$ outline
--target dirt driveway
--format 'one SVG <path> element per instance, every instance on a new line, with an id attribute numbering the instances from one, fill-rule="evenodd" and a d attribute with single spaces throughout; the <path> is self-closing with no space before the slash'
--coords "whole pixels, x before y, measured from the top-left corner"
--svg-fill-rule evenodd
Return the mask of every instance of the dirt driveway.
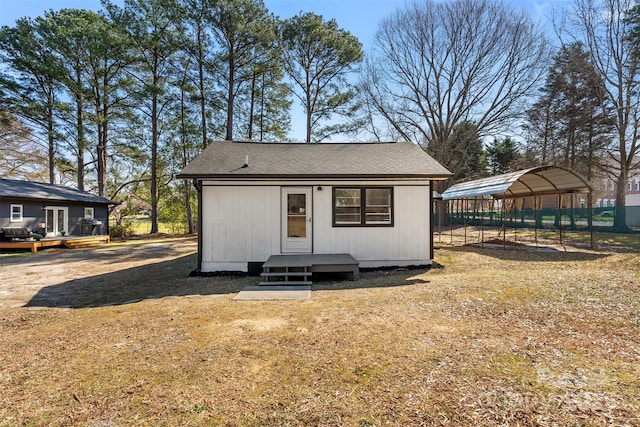
<path id="1" fill-rule="evenodd" d="M 95 248 L 85 249 L 50 249 L 36 254 L 18 253 L 0 254 L 0 307 L 77 305 L 72 298 L 77 298 L 76 288 L 90 289 L 95 302 L 101 302 L 98 294 L 102 291 L 109 291 L 113 297 L 114 283 L 118 283 L 123 290 L 127 288 L 127 283 L 132 283 L 143 276 L 147 279 L 156 274 L 163 278 L 168 277 L 185 278 L 195 266 L 195 254 L 197 250 L 197 238 L 169 238 L 151 241 L 143 240 L 133 240 L 125 242 L 116 242 Z M 158 264 L 157 268 L 153 268 L 152 264 Z"/>

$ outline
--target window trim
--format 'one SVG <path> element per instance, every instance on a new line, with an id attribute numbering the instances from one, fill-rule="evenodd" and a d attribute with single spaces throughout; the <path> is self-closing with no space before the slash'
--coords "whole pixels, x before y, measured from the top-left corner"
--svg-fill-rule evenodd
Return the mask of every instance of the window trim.
<path id="1" fill-rule="evenodd" d="M 346 227 L 394 227 L 394 211 L 395 207 L 394 198 L 394 186 L 334 186 L 332 189 L 332 226 L 341 228 Z M 366 191 L 370 189 L 372 190 L 381 189 L 385 189 L 390 191 L 390 223 L 366 223 Z M 344 224 L 336 223 L 336 190 L 360 190 L 360 223 L 352 223 Z"/>
<path id="2" fill-rule="evenodd" d="M 10 207 L 10 222 L 21 222 L 23 221 L 24 213 L 24 206 L 21 204 L 11 204 Z M 18 219 L 14 219 L 14 209 L 15 207 L 19 208 L 19 217 Z"/>
<path id="3" fill-rule="evenodd" d="M 95 218 L 95 208 L 93 207 L 84 207 L 84 214 L 83 218 L 86 219 L 91 219 Z M 87 215 L 87 211 L 91 210 L 91 214 L 88 218 Z"/>

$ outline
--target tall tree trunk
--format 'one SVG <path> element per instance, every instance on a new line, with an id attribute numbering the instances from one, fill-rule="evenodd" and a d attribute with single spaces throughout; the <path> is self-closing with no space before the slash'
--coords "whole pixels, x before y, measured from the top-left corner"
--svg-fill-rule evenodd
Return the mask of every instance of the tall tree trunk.
<path id="1" fill-rule="evenodd" d="M 202 148 L 204 149 L 208 146 L 207 133 L 207 124 L 206 107 L 205 92 L 204 69 L 204 55 L 202 47 L 202 33 L 199 28 L 198 35 L 198 68 L 199 78 L 198 87 L 199 93 L 200 109 L 202 132 Z"/>
<path id="2" fill-rule="evenodd" d="M 53 115 L 53 111 L 50 107 L 48 110 L 47 125 L 48 154 L 49 183 L 54 185 L 55 181 L 55 143 L 54 130 Z"/>
<path id="3" fill-rule="evenodd" d="M 617 232 L 625 232 L 629 231 L 626 221 L 626 200 L 625 200 L 628 177 L 628 169 L 622 166 L 620 172 L 618 175 L 616 185 L 616 199 L 614 213 L 615 213 L 614 220 L 614 230 Z M 622 165 L 625 162 L 621 162 Z"/>
<path id="4" fill-rule="evenodd" d="M 99 90 L 95 88 L 95 93 L 96 113 L 98 141 L 96 147 L 97 167 L 98 195 L 102 197 L 107 197 L 107 165 L 108 123 L 107 119 L 109 106 L 106 96 L 101 96 Z"/>
<path id="5" fill-rule="evenodd" d="M 76 96 L 76 103 L 77 115 L 76 119 L 77 137 L 77 189 L 84 192 L 84 166 L 85 168 L 84 159 L 85 142 L 83 116 L 83 106 L 81 96 Z"/>
<path id="6" fill-rule="evenodd" d="M 228 86 L 227 110 L 226 131 L 225 140 L 229 141 L 233 141 L 233 117 L 234 93 L 235 71 L 235 59 L 232 51 L 230 51 L 228 63 L 229 67 Z"/>
<path id="7" fill-rule="evenodd" d="M 311 143 L 312 123 L 312 119 L 311 86 L 309 80 L 308 72 L 307 74 L 306 81 L 307 88 L 306 95 L 306 103 L 305 107 L 306 111 L 306 134 L 305 143 Z"/>
<path id="8" fill-rule="evenodd" d="M 188 225 L 188 234 L 195 234 L 195 228 L 193 214 L 193 210 L 191 202 L 192 186 L 190 180 L 185 180 L 185 203 L 186 213 Z"/>
<path id="9" fill-rule="evenodd" d="M 254 70 L 251 81 L 251 88 L 250 103 L 249 110 L 248 133 L 248 139 L 251 141 L 253 138 L 253 134 L 255 101 L 255 92 L 256 82 L 257 76 Z"/>
<path id="10" fill-rule="evenodd" d="M 154 65 L 153 83 L 154 91 L 152 97 L 152 105 L 151 116 L 152 124 L 151 159 L 151 183 L 150 187 L 151 197 L 151 228 L 150 233 L 154 234 L 158 233 L 158 190 L 157 185 L 158 179 L 157 177 L 158 159 L 158 97 L 156 89 L 158 77 L 157 74 L 157 66 L 158 60 L 157 56 Z"/>

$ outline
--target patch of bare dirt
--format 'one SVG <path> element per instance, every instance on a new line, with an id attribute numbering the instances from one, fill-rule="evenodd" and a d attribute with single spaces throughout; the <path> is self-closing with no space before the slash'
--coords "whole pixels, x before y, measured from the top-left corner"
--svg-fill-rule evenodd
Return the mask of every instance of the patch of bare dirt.
<path id="1" fill-rule="evenodd" d="M 69 292 L 73 291 L 75 280 L 79 286 L 91 282 L 99 281 L 101 277 L 120 271 L 123 279 L 130 278 L 137 268 L 187 257 L 197 252 L 197 239 L 193 237 L 188 238 L 138 239 L 121 242 L 117 241 L 100 247 L 81 249 L 48 249 L 35 254 L 27 253 L 5 252 L 0 259 L 0 307 L 4 306 L 15 307 L 27 305 L 35 298 L 47 301 L 47 306 L 69 305 Z M 195 258 L 191 257 L 186 261 L 185 270 L 195 268 Z"/>

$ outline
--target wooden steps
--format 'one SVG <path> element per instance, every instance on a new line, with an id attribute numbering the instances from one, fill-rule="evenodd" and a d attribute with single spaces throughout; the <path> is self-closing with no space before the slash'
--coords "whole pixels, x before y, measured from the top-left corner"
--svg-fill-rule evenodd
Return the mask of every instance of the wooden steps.
<path id="1" fill-rule="evenodd" d="M 280 286 L 285 285 L 312 285 L 311 278 L 312 273 L 311 270 L 311 265 L 307 266 L 296 266 L 288 267 L 290 266 L 278 267 L 263 267 L 263 273 L 261 273 L 262 280 L 258 285 L 276 285 Z"/>
<path id="2" fill-rule="evenodd" d="M 359 263 L 350 254 L 294 254 L 290 255 L 272 255 L 263 265 L 262 280 L 258 285 L 269 286 L 289 286 L 312 285 L 311 279 L 313 272 L 345 272 L 352 273 L 354 281 L 359 278 Z"/>
<path id="3" fill-rule="evenodd" d="M 88 236 L 90 237 L 85 237 L 69 239 L 63 241 L 63 245 L 68 248 L 73 249 L 77 249 L 94 247 L 102 245 L 109 242 L 109 236 Z"/>

